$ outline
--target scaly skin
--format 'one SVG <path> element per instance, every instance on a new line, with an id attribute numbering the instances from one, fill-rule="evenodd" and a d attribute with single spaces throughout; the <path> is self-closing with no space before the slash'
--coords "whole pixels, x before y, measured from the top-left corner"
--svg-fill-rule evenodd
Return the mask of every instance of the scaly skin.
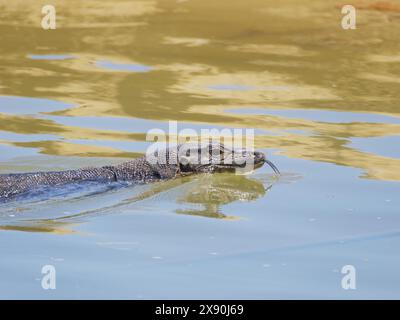
<path id="1" fill-rule="evenodd" d="M 47 172 L 25 173 L 0 175 L 0 199 L 9 199 L 21 194 L 46 186 L 58 186 L 73 183 L 87 181 L 93 181 L 101 183 L 120 181 L 132 181 L 138 183 L 143 183 L 166 178 L 172 178 L 172 175 L 165 172 L 164 173 L 148 163 L 144 157 L 115 166 L 98 167 L 54 172 Z"/>
<path id="2" fill-rule="evenodd" d="M 236 151 L 226 148 L 221 144 L 215 144 L 211 143 L 201 147 L 198 146 L 189 148 L 194 151 L 189 158 L 187 155 L 188 144 L 179 146 L 176 150 L 164 150 L 166 157 L 166 163 L 164 164 L 149 162 L 146 157 L 143 157 L 114 166 L 88 168 L 55 172 L 43 172 L 11 174 L 0 175 L 0 200 L 6 200 L 14 198 L 16 196 L 36 190 L 41 187 L 50 186 L 60 186 L 72 183 L 91 181 L 102 183 L 117 181 L 131 181 L 135 183 L 145 183 L 158 180 L 175 178 L 177 175 L 206 172 L 231 171 L 244 165 L 242 164 L 235 164 L 235 156 L 246 154 L 251 156 L 257 166 L 266 162 L 270 164 L 263 154 L 258 152 L 250 153 L 246 151 Z M 214 161 L 215 154 L 224 153 L 224 158 L 220 161 Z M 199 155 L 203 161 L 199 164 L 192 161 Z M 225 160 L 229 157 L 234 159 L 233 163 L 227 164 Z M 200 156 L 202 150 L 206 150 L 204 154 Z M 279 172 L 276 168 L 272 165 L 275 172 Z M 185 150 L 182 155 L 179 152 Z"/>

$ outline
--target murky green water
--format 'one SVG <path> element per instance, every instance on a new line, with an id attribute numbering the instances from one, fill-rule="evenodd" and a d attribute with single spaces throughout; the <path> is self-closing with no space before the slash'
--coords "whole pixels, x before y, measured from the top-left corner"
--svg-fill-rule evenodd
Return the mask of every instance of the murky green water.
<path id="1" fill-rule="evenodd" d="M 168 120 L 177 120 L 180 128 L 255 128 L 256 148 L 264 151 L 283 173 L 278 182 L 266 167 L 246 176 L 224 174 L 190 177 L 149 185 L 98 193 L 91 189 L 64 197 L 61 193 L 48 200 L 24 201 L 0 206 L 0 298 L 399 298 L 400 193 L 400 45 L 399 41 L 400 3 L 393 1 L 388 6 L 377 6 L 374 1 L 364 1 L 357 11 L 357 30 L 341 29 L 340 3 L 336 1 L 213 1 L 205 0 L 121 1 L 53 1 L 57 11 L 57 30 L 44 30 L 40 27 L 42 0 L 0 2 L 0 173 L 66 169 L 116 163 L 141 155 L 149 144 L 144 137 L 151 128 L 168 129 Z M 44 265 L 55 265 L 57 272 L 57 290 L 43 290 L 41 269 Z M 351 264 L 357 270 L 357 290 L 342 290 L 342 266 Z"/>

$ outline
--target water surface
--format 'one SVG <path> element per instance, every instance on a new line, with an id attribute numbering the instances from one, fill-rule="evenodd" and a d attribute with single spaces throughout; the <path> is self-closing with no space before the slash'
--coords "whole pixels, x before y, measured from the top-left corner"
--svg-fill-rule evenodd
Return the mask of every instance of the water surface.
<path id="1" fill-rule="evenodd" d="M 188 177 L 150 185 L 111 188 L 90 185 L 80 189 L 54 191 L 50 199 L 38 197 L 0 205 L 0 298 L 123 298 L 138 299 L 167 298 L 233 298 L 237 299 L 318 298 L 399 298 L 400 192 L 400 163 L 398 145 L 400 133 L 399 83 L 400 63 L 398 33 L 400 22 L 395 5 L 377 11 L 373 1 L 364 1 L 357 12 L 357 29 L 345 31 L 340 26 L 340 1 L 288 1 L 252 0 L 244 2 L 212 1 L 94 1 L 55 1 L 58 18 L 56 30 L 41 30 L 40 25 L 40 1 L 24 0 L 0 5 L 0 173 L 58 170 L 119 163 L 141 155 L 147 149 L 146 133 L 155 127 L 168 131 L 168 120 L 178 121 L 179 129 L 255 129 L 256 148 L 266 153 L 283 173 L 278 182 L 266 166 L 247 176 L 223 174 Z M 44 265 L 55 265 L 57 272 L 57 290 L 42 290 L 41 270 Z M 343 290 L 341 268 L 350 264 L 357 269 L 357 290 Z"/>

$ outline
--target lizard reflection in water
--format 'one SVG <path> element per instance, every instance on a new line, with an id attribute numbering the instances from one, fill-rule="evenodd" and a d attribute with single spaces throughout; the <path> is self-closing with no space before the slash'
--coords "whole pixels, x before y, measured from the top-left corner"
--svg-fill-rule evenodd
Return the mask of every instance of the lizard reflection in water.
<path id="1" fill-rule="evenodd" d="M 201 177 L 197 183 L 187 190 L 183 196 L 178 198 L 178 202 L 194 205 L 200 205 L 200 209 L 179 209 L 175 212 L 182 214 L 201 216 L 212 218 L 231 219 L 235 217 L 224 215 L 219 208 L 224 205 L 237 201 L 252 201 L 264 196 L 271 187 L 273 182 L 266 188 L 261 181 L 241 175 L 218 174 L 216 175 L 208 175 Z"/>

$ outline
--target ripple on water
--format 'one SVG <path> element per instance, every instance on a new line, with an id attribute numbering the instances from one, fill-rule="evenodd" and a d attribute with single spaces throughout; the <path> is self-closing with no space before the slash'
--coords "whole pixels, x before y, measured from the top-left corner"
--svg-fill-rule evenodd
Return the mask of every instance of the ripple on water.
<path id="1" fill-rule="evenodd" d="M 98 214 L 102 209 L 110 207 L 117 206 L 136 194 L 140 194 L 147 186 L 136 185 L 134 189 L 128 187 L 132 184 L 127 182 L 114 182 L 102 183 L 86 181 L 85 182 L 75 183 L 52 187 L 44 186 L 26 194 L 24 194 L 10 201 L 0 201 L 0 224 L 11 220 L 17 223 L 21 218 L 25 221 L 33 219 L 57 219 L 71 217 L 78 217 L 85 214 L 95 213 Z M 3 221 L 6 217 L 8 221 Z M 20 213 L 23 213 L 22 217 Z"/>
<path id="2" fill-rule="evenodd" d="M 110 61 L 105 60 L 101 60 L 96 62 L 96 66 L 97 66 L 101 68 L 115 71 L 132 72 L 149 72 L 149 71 L 153 70 L 153 68 L 149 66 L 141 64 L 131 63 L 118 63 Z"/>
<path id="3" fill-rule="evenodd" d="M 354 148 L 358 149 L 364 152 L 371 153 L 382 156 L 387 157 L 400 159 L 400 136 L 388 136 L 384 137 L 376 137 L 362 138 L 358 137 L 352 138 L 350 146 Z"/>
<path id="4" fill-rule="evenodd" d="M 54 115 L 44 115 L 45 118 L 66 126 L 73 126 L 89 128 L 99 130 L 116 130 L 121 132 L 140 133 L 147 132 L 153 129 L 160 129 L 167 133 L 169 132 L 170 123 L 168 121 L 152 120 L 127 117 L 73 117 Z M 195 130 L 199 135 L 202 129 L 223 129 L 227 127 L 221 125 L 201 123 L 194 123 L 179 121 L 177 128 L 178 131 L 189 128 Z M 261 129 L 255 129 L 255 134 L 275 134 L 271 131 Z M 243 130 L 248 129 L 252 129 L 254 128 L 242 128 Z"/>
<path id="5" fill-rule="evenodd" d="M 245 91 L 254 90 L 255 88 L 255 87 L 243 85 L 235 84 L 221 84 L 219 85 L 213 85 L 208 87 L 209 89 L 220 90 L 226 90 L 241 91 Z"/>
<path id="6" fill-rule="evenodd" d="M 274 91 L 290 91 L 290 87 L 288 86 L 253 86 L 237 84 L 217 84 L 219 85 L 214 85 L 208 86 L 208 89 L 218 90 L 225 91 L 247 91 L 253 90 Z"/>
<path id="7" fill-rule="evenodd" d="M 12 160 L 18 157 L 36 156 L 38 154 L 38 150 L 35 148 L 22 148 L 6 144 L 4 144 L 4 145 L 0 143 L 0 160 L 1 164 L 0 169 L 0 174 L 4 172 L 4 166 L 5 168 L 4 162 Z"/>
<path id="8" fill-rule="evenodd" d="M 368 113 L 357 112 L 337 111 L 327 110 L 305 109 L 250 109 L 232 109 L 226 110 L 226 112 L 243 114 L 262 115 L 267 115 L 283 117 L 295 119 L 303 119 L 320 122 L 343 123 L 352 123 L 356 122 L 377 123 L 400 124 L 400 118 L 394 117 L 387 115 Z"/>
<path id="9" fill-rule="evenodd" d="M 33 142 L 42 141 L 57 140 L 61 137 L 53 134 L 24 134 L 12 132 L 8 132 L 0 130 L 1 141 L 2 140 L 4 140 L 12 142 Z"/>
<path id="10" fill-rule="evenodd" d="M 0 113 L 13 114 L 21 115 L 22 114 L 36 114 L 42 112 L 48 112 L 64 110 L 73 107 L 73 104 L 47 99 L 26 97 L 13 96 L 0 96 Z"/>
<path id="11" fill-rule="evenodd" d="M 29 54 L 26 56 L 30 59 L 35 60 L 64 60 L 76 58 L 74 56 L 65 54 L 49 54 L 39 55 L 33 54 Z"/>

